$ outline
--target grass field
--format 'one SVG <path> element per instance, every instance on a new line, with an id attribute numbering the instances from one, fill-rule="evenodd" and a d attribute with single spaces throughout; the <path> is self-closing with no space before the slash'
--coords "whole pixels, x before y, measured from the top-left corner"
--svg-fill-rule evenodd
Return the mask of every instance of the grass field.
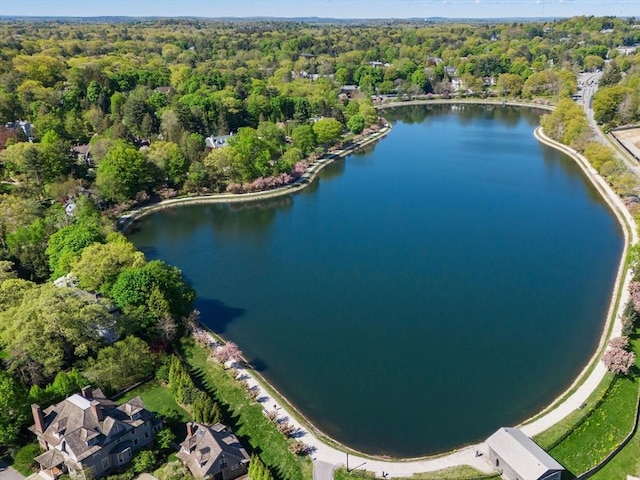
<path id="1" fill-rule="evenodd" d="M 182 353 L 185 359 L 190 366 L 195 380 L 221 405 L 225 422 L 229 425 L 250 453 L 257 454 L 280 480 L 303 480 L 312 478 L 312 466 L 309 458 L 295 455 L 288 451 L 291 440 L 286 439 L 263 413 L 262 406 L 249 398 L 243 387 L 219 364 L 208 360 L 208 353 L 204 348 L 196 346 L 191 341 L 185 340 L 183 344 Z"/>
<path id="2" fill-rule="evenodd" d="M 611 384 L 597 407 L 591 411 L 576 425 L 570 429 L 570 433 L 548 452 L 572 474 L 576 476 L 582 474 L 602 461 L 626 436 L 630 432 L 638 405 L 640 380 L 637 374 L 637 370 L 640 365 L 640 358 L 636 357 L 636 364 L 636 374 L 625 377 L 617 377 Z M 639 441 L 636 437 L 617 457 L 594 478 L 626 480 L 626 475 L 638 467 L 639 451 L 637 447 Z M 631 344 L 636 352 L 640 350 L 640 336 L 636 333 L 631 340 Z"/>

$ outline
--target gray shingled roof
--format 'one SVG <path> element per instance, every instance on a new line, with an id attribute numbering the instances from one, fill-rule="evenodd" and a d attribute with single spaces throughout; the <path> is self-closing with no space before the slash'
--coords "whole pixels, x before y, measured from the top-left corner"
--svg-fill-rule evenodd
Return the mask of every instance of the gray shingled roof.
<path id="1" fill-rule="evenodd" d="M 560 471 L 565 469 L 559 463 L 522 432 L 518 428 L 506 427 L 502 427 L 490 437 L 487 439 L 486 444 L 516 472 L 521 480 L 538 480 L 546 473 L 552 471 Z"/>
<path id="2" fill-rule="evenodd" d="M 101 390 L 94 389 L 90 399 L 78 394 L 74 394 L 61 402 L 51 406 L 44 411 L 44 432 L 37 435 L 45 440 L 49 445 L 56 446 L 65 441 L 64 449 L 81 461 L 102 448 L 107 438 L 117 436 L 118 432 L 124 433 L 132 430 L 133 426 L 151 417 L 150 413 L 146 410 L 140 397 L 136 397 L 119 406 L 105 397 Z M 93 407 L 98 407 L 102 412 L 102 419 L 98 418 Z M 135 420 L 131 417 L 137 413 L 141 413 L 141 419 Z M 50 461 L 49 457 L 43 457 L 43 461 Z M 35 433 L 35 425 L 29 428 Z"/>
<path id="3" fill-rule="evenodd" d="M 250 458 L 246 451 L 237 438 L 227 427 L 219 423 L 211 427 L 193 422 L 192 427 L 192 435 L 188 437 L 180 444 L 181 448 L 177 455 L 197 477 L 202 477 L 220 472 L 217 463 L 222 454 L 229 465 L 245 463 L 249 462 Z"/>

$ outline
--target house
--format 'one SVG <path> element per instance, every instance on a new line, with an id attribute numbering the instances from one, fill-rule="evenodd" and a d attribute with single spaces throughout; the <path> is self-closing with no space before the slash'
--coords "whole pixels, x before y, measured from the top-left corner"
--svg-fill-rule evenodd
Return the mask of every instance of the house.
<path id="1" fill-rule="evenodd" d="M 13 122 L 9 122 L 5 124 L 5 128 L 12 129 L 20 129 L 25 135 L 29 142 L 33 142 L 35 138 L 32 130 L 32 126 L 29 121 L 17 120 Z"/>
<path id="2" fill-rule="evenodd" d="M 502 427 L 487 439 L 486 443 L 489 448 L 488 455 L 489 460 L 501 473 L 504 479 L 509 480 L 560 480 L 564 468 L 553 458 L 522 432 L 518 428 Z"/>
<path id="3" fill-rule="evenodd" d="M 136 397 L 119 406 L 105 397 L 101 390 L 88 386 L 83 388 L 81 394 L 74 394 L 61 402 L 51 406 L 43 411 L 39 405 L 33 403 L 32 410 L 35 424 L 28 428 L 36 435 L 41 448 L 46 451 L 34 459 L 40 466 L 40 476 L 50 480 L 54 480 L 66 473 L 75 478 L 99 477 L 114 469 L 129 463 L 134 452 L 153 442 L 155 434 L 162 426 L 162 422 L 146 409 L 140 397 Z"/>
<path id="4" fill-rule="evenodd" d="M 79 144 L 72 147 L 72 151 L 76 156 L 78 161 L 82 163 L 87 163 L 85 164 L 92 167 L 92 162 L 90 150 L 90 144 Z"/>
<path id="5" fill-rule="evenodd" d="M 456 77 L 455 77 L 451 79 L 451 88 L 452 92 L 459 92 L 459 91 L 464 89 L 465 87 L 464 83 L 460 78 Z"/>
<path id="6" fill-rule="evenodd" d="M 359 85 L 344 85 L 340 87 L 340 92 L 338 97 L 340 101 L 345 101 L 349 99 L 353 99 L 357 94 L 360 90 Z"/>
<path id="7" fill-rule="evenodd" d="M 246 451 L 237 438 L 225 425 L 218 423 L 210 427 L 190 421 L 187 425 L 187 435 L 185 439 L 180 445 L 180 449 L 177 456 L 189 469 L 196 478 L 211 477 L 215 480 L 232 480 L 244 476 L 247 472 L 250 458 Z"/>
<path id="8" fill-rule="evenodd" d="M 638 45 L 633 45 L 635 46 L 618 46 L 617 49 L 620 54 L 625 55 L 630 55 L 635 53 L 637 49 Z"/>
<path id="9" fill-rule="evenodd" d="M 174 92 L 173 87 L 169 86 L 157 86 L 154 91 L 165 95 L 169 95 L 173 93 Z"/>
<path id="10" fill-rule="evenodd" d="M 205 139 L 205 144 L 207 148 L 213 149 L 222 148 L 227 146 L 227 140 L 233 136 L 232 132 L 231 134 L 227 135 L 217 136 L 210 136 Z"/>

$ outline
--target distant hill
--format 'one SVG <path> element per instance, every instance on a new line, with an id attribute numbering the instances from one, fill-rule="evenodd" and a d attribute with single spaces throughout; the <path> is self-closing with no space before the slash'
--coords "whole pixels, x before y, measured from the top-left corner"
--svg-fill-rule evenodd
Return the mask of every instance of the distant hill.
<path id="1" fill-rule="evenodd" d="M 82 23 L 123 23 L 157 21 L 186 21 L 209 22 L 228 22 L 232 23 L 251 22 L 287 22 L 317 24 L 371 25 L 408 24 L 467 23 L 518 23 L 548 21 L 556 20 L 560 17 L 531 17 L 487 18 L 483 19 L 475 18 L 457 18 L 435 17 L 417 18 L 373 19 L 348 19 L 317 17 L 219 17 L 153 17 L 106 16 L 88 17 L 29 16 L 14 16 L 0 15 L 0 22 L 14 21 L 37 22 Z"/>

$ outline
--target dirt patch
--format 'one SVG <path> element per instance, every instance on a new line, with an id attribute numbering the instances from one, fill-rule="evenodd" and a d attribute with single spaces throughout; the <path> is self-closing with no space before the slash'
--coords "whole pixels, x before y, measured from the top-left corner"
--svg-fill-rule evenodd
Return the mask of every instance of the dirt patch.
<path id="1" fill-rule="evenodd" d="M 636 159 L 640 158 L 640 128 L 635 128 L 630 129 L 611 131 L 612 135 L 627 149 L 634 155 Z"/>

